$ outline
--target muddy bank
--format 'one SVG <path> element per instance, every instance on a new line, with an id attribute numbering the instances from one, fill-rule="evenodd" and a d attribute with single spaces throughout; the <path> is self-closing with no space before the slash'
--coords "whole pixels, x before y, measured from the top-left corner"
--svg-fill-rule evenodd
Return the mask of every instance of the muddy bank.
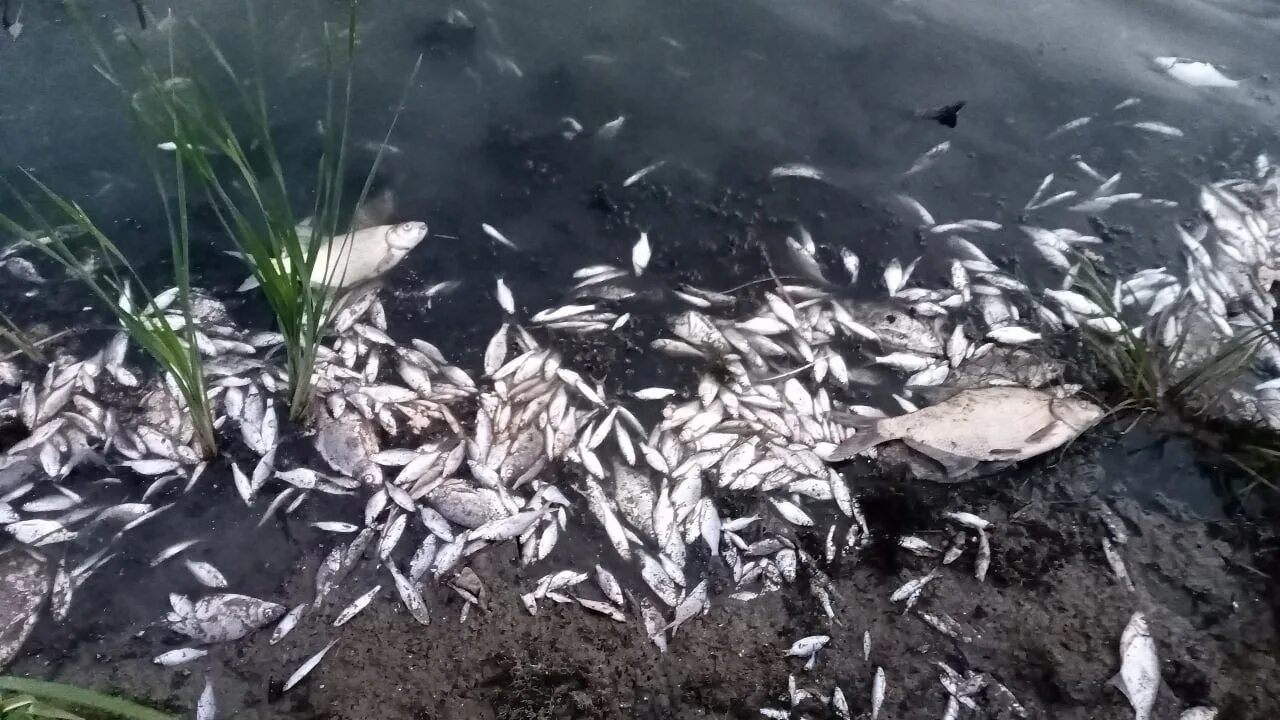
<path id="1" fill-rule="evenodd" d="M 1272 698 L 1280 696 L 1275 617 L 1277 546 L 1272 532 L 1237 518 L 1207 518 L 1199 498 L 1159 495 L 1147 501 L 1111 500 L 1131 538 L 1121 549 L 1139 591 L 1131 594 L 1114 579 L 1100 548 L 1106 533 L 1093 503 L 1126 495 L 1129 478 L 1143 478 L 1152 466 L 1141 433 L 1120 436 L 1121 422 L 1056 455 L 984 480 L 952 487 L 881 478 L 850 466 L 878 543 L 827 568 L 835 588 L 835 623 L 829 623 L 805 580 L 746 604 L 716 594 L 731 583 L 712 579 L 713 610 L 681 628 L 665 656 L 654 649 L 635 618 L 622 625 L 576 607 L 545 602 L 538 617 L 530 617 L 517 600 L 537 576 L 566 565 L 545 563 L 522 570 L 508 547 L 480 554 L 470 562 L 492 593 L 488 612 L 475 611 L 460 625 L 461 598 L 441 585 L 427 591 L 434 621 L 428 628 L 413 623 L 386 582 L 382 598 L 340 630 L 328 626 L 343 604 L 381 580 L 369 562 L 341 587 L 340 596 L 275 647 L 263 631 L 240 643 L 213 646 L 209 657 L 175 670 L 153 666 L 149 659 L 180 640 L 165 630 L 146 628 L 147 613 L 101 596 L 90 582 L 77 602 L 88 626 L 41 627 L 13 670 L 19 674 L 78 682 L 156 701 L 177 710 L 192 707 L 208 673 L 226 707 L 238 718 L 751 718 L 761 706 L 786 707 L 788 677 L 827 696 L 838 684 L 855 714 L 867 714 L 874 668 L 884 667 L 889 685 L 882 718 L 941 717 L 947 700 L 932 662 L 988 674 L 1008 687 L 1032 717 L 1116 720 L 1133 717 L 1126 700 L 1107 680 L 1118 670 L 1118 636 L 1135 608 L 1146 611 L 1158 644 L 1164 683 L 1154 716 L 1170 717 L 1195 704 L 1213 705 L 1229 718 L 1269 718 Z M 909 532 L 941 545 L 953 530 L 938 514 L 951 509 L 966 509 L 993 521 L 991 569 L 984 584 L 974 580 L 972 548 L 930 585 L 916 609 L 953 616 L 972 636 L 970 643 L 948 639 L 888 599 L 894 589 L 934 564 L 898 549 L 891 539 Z M 287 604 L 308 601 L 319 552 L 299 558 L 261 558 L 257 589 Z M 833 636 L 812 672 L 782 655 L 791 642 L 810 633 Z M 335 636 L 341 639 L 304 685 L 281 697 L 279 686 L 299 664 Z M 977 698 L 987 717 L 1015 717 L 990 688 Z M 836 717 L 815 703 L 805 702 L 795 717 Z M 144 567 L 126 567 L 112 583 L 145 577 Z M 823 538 L 799 535 L 800 545 L 819 556 Z M 101 624 L 114 610 L 134 618 L 134 625 Z M 612 560 L 579 553 L 573 568 Z M 862 659 L 863 631 L 872 634 L 869 661 Z M 214 529 L 218 535 L 246 535 L 234 525 Z"/>

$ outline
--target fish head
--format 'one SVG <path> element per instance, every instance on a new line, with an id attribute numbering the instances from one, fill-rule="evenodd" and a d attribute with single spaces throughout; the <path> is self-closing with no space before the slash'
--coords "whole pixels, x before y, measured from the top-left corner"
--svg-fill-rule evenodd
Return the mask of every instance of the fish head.
<path id="1" fill-rule="evenodd" d="M 1052 409 L 1055 417 L 1080 433 L 1098 422 L 1106 412 L 1101 406 L 1078 397 L 1069 397 L 1054 400 Z"/>
<path id="2" fill-rule="evenodd" d="M 428 230 L 427 224 L 423 222 L 406 222 L 392 227 L 387 231 L 385 239 L 389 247 L 403 254 L 413 249 L 426 237 Z"/>

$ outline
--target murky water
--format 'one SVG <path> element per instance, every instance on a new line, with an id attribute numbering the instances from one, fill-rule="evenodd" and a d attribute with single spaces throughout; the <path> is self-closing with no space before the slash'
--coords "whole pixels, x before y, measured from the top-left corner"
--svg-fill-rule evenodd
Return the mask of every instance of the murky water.
<path id="1" fill-rule="evenodd" d="M 594 262 L 624 263 L 639 231 L 648 231 L 656 252 L 650 275 L 725 289 L 762 275 L 767 251 L 800 224 L 829 246 L 854 248 L 871 267 L 891 257 L 925 257 L 922 273 L 941 275 L 936 240 L 919 236 L 892 196 L 908 192 L 941 219 L 986 218 L 1021 208 L 1046 172 L 1081 180 L 1070 159 L 1078 154 L 1107 174 L 1123 171 L 1127 189 L 1180 202 L 1184 209 L 1120 209 L 1106 216 L 1114 239 L 1104 250 L 1120 270 L 1177 260 L 1165 228 L 1186 214 L 1197 183 L 1226 175 L 1275 142 L 1276 112 L 1271 76 L 1280 60 L 1280 13 L 1264 3 L 1013 2 L 637 2 L 384 2 L 362 6 L 352 134 L 359 162 L 370 163 L 419 54 L 423 57 L 378 180 L 395 194 L 394 220 L 425 220 L 435 234 L 393 272 L 389 302 L 393 335 L 429 337 L 453 356 L 474 358 L 497 319 L 492 277 L 504 275 L 523 307 L 538 308 L 561 298 L 573 269 Z M 13 43 L 0 36 L 0 165 L 26 169 L 78 201 L 146 268 L 163 268 L 167 247 L 159 207 L 116 92 L 93 69 L 95 57 L 82 29 L 56 3 L 23 3 L 23 32 Z M 318 20 L 342 18 L 343 3 L 284 0 L 255 4 L 256 29 L 239 3 L 195 2 L 173 8 L 180 19 L 198 19 L 239 70 L 265 76 L 275 134 L 290 176 L 304 189 L 320 144 L 315 122 L 325 109 Z M 240 591 L 268 598 L 307 584 L 319 535 L 300 520 L 251 531 L 260 511 L 231 505 L 226 467 L 217 467 L 182 519 L 137 537 L 137 545 L 154 548 L 197 534 L 218 538 L 202 551 Z M 152 570 L 137 556 L 88 584 L 69 625 L 42 628 L 27 668 L 81 667 L 96 647 L 111 647 L 140 662 L 159 651 L 158 642 L 130 640 L 165 610 L 164 593 L 122 593 L 134 583 L 194 591 L 194 582 L 178 564 Z M 1149 463 L 1130 440 L 1108 465 L 1141 468 L 1129 485 L 1153 486 L 1179 468 L 1174 494 L 1209 509 L 1217 497 L 1180 446 Z M 95 3 L 88 21 L 116 58 L 128 52 L 112 35 L 118 25 L 152 53 L 164 53 L 169 35 L 155 24 L 168 10 L 149 2 L 150 28 L 141 32 L 132 2 Z M 197 214 L 198 229 L 207 242 L 195 250 L 197 283 L 229 294 L 242 277 L 211 217 Z M 1181 86 L 1151 65 L 1158 54 L 1212 61 L 1243 84 L 1233 91 Z M 1006 232 L 986 244 L 1030 279 L 1042 270 L 1015 233 Z M 768 179 L 771 167 L 801 161 L 823 170 L 828 180 Z M 947 139 L 953 148 L 926 172 L 902 178 L 916 156 Z M 464 281 L 461 290 L 430 305 L 411 292 L 450 278 Z M 247 671 L 234 681 L 247 706 L 263 703 L 265 681 Z M 194 33 L 183 31 L 179 48 L 212 75 L 218 72 Z M 918 115 L 956 101 L 966 103 L 953 130 Z M 5 291 L 16 317 L 48 321 L 54 313 Z M 1125 126 L 1144 119 L 1180 127 L 1186 137 L 1169 139 Z M 489 222 L 522 246 L 518 255 L 496 245 L 480 231 Z M 1081 116 L 1095 116 L 1086 127 L 1046 140 L 1053 128 Z M 635 378 L 661 377 L 662 369 L 640 361 L 623 366 Z M 1040 216 L 1044 223 L 1081 224 L 1061 207 Z M 584 361 L 611 368 L 605 349 L 580 348 Z M 45 287 L 36 298 L 74 298 L 77 287 Z M 624 178 L 657 161 L 664 165 L 630 188 Z M 598 127 L 625 117 L 616 138 L 594 137 Z M 638 344 L 657 328 L 638 319 Z M 476 322 L 477 308 L 493 309 L 494 322 Z M 1110 109 L 1130 96 L 1142 102 L 1121 112 Z M 586 129 L 566 139 L 567 117 Z M 350 516 L 354 507 L 334 503 L 334 516 Z M 261 318 L 250 302 L 236 311 Z M 452 8 L 467 19 L 445 22 Z"/>

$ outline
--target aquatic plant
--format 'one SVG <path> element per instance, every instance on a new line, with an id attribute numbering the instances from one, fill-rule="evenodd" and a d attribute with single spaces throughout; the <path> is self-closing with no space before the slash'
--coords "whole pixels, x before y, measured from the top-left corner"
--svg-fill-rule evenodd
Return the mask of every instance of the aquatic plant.
<path id="1" fill-rule="evenodd" d="M 135 45 L 147 97 L 155 103 L 131 103 L 136 120 L 196 178 L 227 236 L 231 239 L 275 317 L 287 357 L 288 399 L 293 420 L 303 416 L 312 400 L 311 383 L 320 344 L 342 304 L 343 282 L 354 234 L 339 225 L 349 207 L 342 188 L 347 166 L 347 131 L 352 105 L 357 3 L 350 2 L 345 32 L 337 34 L 329 23 L 324 26 L 327 86 L 322 150 L 312 188 L 315 200 L 308 218 L 300 221 L 290 206 L 292 179 L 287 176 L 273 141 L 267 100 L 261 79 L 240 76 L 208 34 L 194 25 L 212 55 L 239 93 L 234 107 L 221 101 L 197 73 L 178 73 L 172 39 L 167 66 L 159 66 Z M 383 142 L 352 208 L 361 206 L 367 197 L 387 143 Z M 243 141 L 229 113 L 233 110 L 248 117 L 252 127 Z M 124 86 L 103 53 L 103 73 L 117 85 Z M 404 107 L 404 95 L 387 131 L 388 140 Z M 251 3 L 247 3 L 251 35 L 256 27 Z M 405 87 L 405 95 L 417 71 L 416 65 Z"/>
<path id="2" fill-rule="evenodd" d="M 34 362 L 40 363 L 44 361 L 43 355 L 35 344 L 28 340 L 25 334 L 12 320 L 7 314 L 0 312 L 0 333 L 0 337 L 12 345 L 18 351 Z"/>
<path id="3" fill-rule="evenodd" d="M 6 676 L 0 676 L 0 720 L 37 720 L 41 719 L 86 720 L 80 713 L 85 713 L 92 718 L 116 718 L 126 720 L 175 720 L 173 716 L 128 700 L 68 684 Z"/>
<path id="4" fill-rule="evenodd" d="M 1193 340 L 1191 323 L 1183 322 L 1172 343 L 1165 346 L 1161 345 L 1160 330 L 1168 320 L 1168 314 L 1177 312 L 1177 304 L 1136 328 L 1122 321 L 1122 312 L 1094 267 L 1086 260 L 1081 260 L 1076 282 L 1082 294 L 1105 311 L 1103 317 L 1114 319 L 1120 330 L 1114 334 L 1083 326 L 1083 338 L 1108 377 L 1125 391 L 1125 405 L 1149 410 L 1164 409 L 1194 416 L 1201 416 L 1213 410 L 1220 394 L 1239 380 L 1251 365 L 1264 341 L 1276 332 L 1265 323 L 1228 339 L 1202 358 L 1193 358 L 1190 352 Z"/>
<path id="5" fill-rule="evenodd" d="M 209 457 L 216 453 L 217 439 L 204 379 L 202 358 L 196 342 L 189 268 L 190 235 L 187 208 L 185 175 L 180 164 L 176 168 L 177 200 L 171 202 L 164 191 L 159 168 L 152 166 L 161 193 L 169 236 L 175 288 L 159 301 L 121 250 L 92 220 L 78 204 L 58 194 L 33 176 L 26 175 L 61 218 L 96 243 L 96 249 L 107 261 L 101 274 L 82 263 L 71 247 L 69 234 L 51 223 L 32 201 L 7 181 L 1 181 L 26 211 L 29 228 L 0 213 L 0 226 L 62 266 L 92 292 L 117 318 L 132 339 L 156 361 L 172 380 L 189 413 L 202 455 Z M 175 303 L 181 316 L 176 316 L 167 309 Z"/>

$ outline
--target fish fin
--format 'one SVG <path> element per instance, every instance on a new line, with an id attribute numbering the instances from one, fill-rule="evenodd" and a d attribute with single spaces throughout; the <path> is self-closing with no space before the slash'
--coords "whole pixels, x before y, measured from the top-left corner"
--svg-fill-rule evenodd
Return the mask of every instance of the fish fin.
<path id="1" fill-rule="evenodd" d="M 968 388 L 944 385 L 935 386 L 911 385 L 906 387 L 916 399 L 917 398 L 929 405 L 939 404 L 951 399 Z"/>
<path id="2" fill-rule="evenodd" d="M 996 448 L 989 451 L 991 455 L 1015 455 L 1021 452 L 1017 449 L 1013 448 Z"/>
<path id="3" fill-rule="evenodd" d="M 933 460 L 943 467 L 947 478 L 953 478 L 958 477 L 973 470 L 979 464 L 978 460 L 951 453 L 904 437 L 903 442 L 910 448 L 924 455 Z"/>
<path id="4" fill-rule="evenodd" d="M 255 276 L 250 276 L 245 279 L 237 289 L 238 292 L 244 292 L 259 287 L 259 282 Z"/>
<path id="5" fill-rule="evenodd" d="M 860 429 L 853 437 L 847 439 L 841 443 L 830 453 L 827 460 L 833 462 L 851 459 L 856 455 L 889 439 L 876 432 L 873 422 Z"/>
<path id="6" fill-rule="evenodd" d="M 1110 678 L 1108 682 L 1122 693 L 1130 703 L 1132 706 L 1132 700 L 1120 674 L 1116 673 Z"/>
<path id="7" fill-rule="evenodd" d="M 1024 442 L 1029 443 L 1035 443 L 1047 437 L 1058 425 L 1058 421 L 1054 420 L 1049 423 L 1045 426 L 1037 430 L 1027 437 Z"/>

